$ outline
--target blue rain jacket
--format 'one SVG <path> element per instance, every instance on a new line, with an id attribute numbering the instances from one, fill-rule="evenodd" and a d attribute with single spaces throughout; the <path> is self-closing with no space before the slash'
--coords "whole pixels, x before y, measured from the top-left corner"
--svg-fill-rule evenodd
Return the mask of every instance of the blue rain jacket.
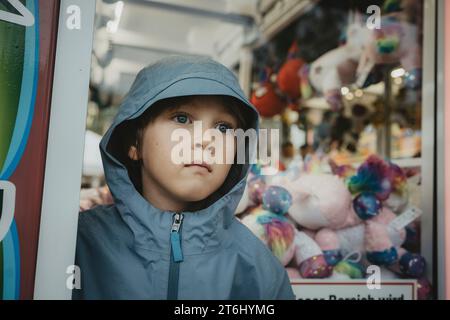
<path id="1" fill-rule="evenodd" d="M 106 180 L 115 201 L 114 205 L 99 206 L 79 214 L 76 261 L 81 271 L 81 289 L 73 289 L 73 299 L 291 299 L 295 299 L 286 271 L 279 261 L 263 243 L 246 227 L 235 218 L 234 213 L 243 193 L 249 168 L 246 164 L 224 194 L 217 195 L 217 200 L 206 208 L 191 212 L 183 212 L 181 224 L 174 212 L 163 211 L 153 206 L 135 189 L 123 164 L 108 151 L 112 133 L 121 122 L 138 117 L 158 100 L 171 97 L 191 95 L 228 95 L 239 99 L 250 114 L 252 127 L 258 130 L 258 113 L 243 93 L 234 74 L 224 66 L 208 58 L 199 57 L 169 56 L 140 71 L 123 102 L 111 126 L 102 139 L 100 146 Z"/>

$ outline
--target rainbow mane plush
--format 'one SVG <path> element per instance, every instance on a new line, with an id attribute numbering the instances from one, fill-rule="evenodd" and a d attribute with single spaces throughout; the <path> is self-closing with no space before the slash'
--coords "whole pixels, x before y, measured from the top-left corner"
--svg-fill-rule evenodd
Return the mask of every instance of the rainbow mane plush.
<path id="1" fill-rule="evenodd" d="M 405 207 L 408 201 L 407 177 L 400 167 L 390 162 L 381 159 L 372 154 L 358 169 L 356 174 L 346 179 L 347 185 L 350 192 L 356 196 L 353 202 L 353 207 L 360 218 L 364 220 L 376 216 L 381 208 L 383 203 L 396 212 L 401 212 Z M 335 166 L 334 171 L 345 170 Z"/>
<path id="2" fill-rule="evenodd" d="M 393 163 L 384 161 L 373 154 L 359 167 L 356 174 L 348 178 L 347 179 L 347 184 L 350 191 L 353 194 L 364 192 L 368 192 L 375 193 L 378 199 L 382 201 L 387 199 L 392 192 L 396 192 L 400 193 L 405 192 L 407 185 L 407 178 L 403 170 L 397 165 Z M 349 168 L 336 166 L 331 165 L 339 176 L 344 177 L 351 171 Z"/>
<path id="3" fill-rule="evenodd" d="M 288 221 L 285 217 L 275 214 L 269 212 L 259 216 L 256 220 L 263 225 L 266 234 L 267 244 L 273 253 L 282 261 L 282 259 L 291 246 L 294 240 L 294 229 L 292 225 Z"/>
<path id="4" fill-rule="evenodd" d="M 375 194 L 376 198 L 381 201 L 386 200 L 393 189 L 391 165 L 374 155 L 372 155 L 359 167 L 356 174 L 348 179 L 347 178 L 347 183 L 349 190 L 352 194 L 364 193 L 371 193 Z"/>
<path id="5" fill-rule="evenodd" d="M 272 213 L 271 211 L 266 210 L 261 207 L 256 207 L 251 211 L 249 215 L 245 216 L 242 221 L 254 234 L 266 244 L 277 258 L 285 265 L 293 258 L 295 245 L 294 244 L 295 228 L 291 222 L 285 217 L 281 215 Z"/>

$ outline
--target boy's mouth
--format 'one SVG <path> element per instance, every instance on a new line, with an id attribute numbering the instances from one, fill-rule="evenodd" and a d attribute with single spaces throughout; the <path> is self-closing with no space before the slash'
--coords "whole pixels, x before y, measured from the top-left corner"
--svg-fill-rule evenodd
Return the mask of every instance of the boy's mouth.
<path id="1" fill-rule="evenodd" d="M 203 162 L 199 164 L 192 163 L 194 164 L 186 164 L 185 167 L 191 167 L 195 166 L 205 168 L 208 172 L 212 172 L 211 166 L 204 162 Z"/>

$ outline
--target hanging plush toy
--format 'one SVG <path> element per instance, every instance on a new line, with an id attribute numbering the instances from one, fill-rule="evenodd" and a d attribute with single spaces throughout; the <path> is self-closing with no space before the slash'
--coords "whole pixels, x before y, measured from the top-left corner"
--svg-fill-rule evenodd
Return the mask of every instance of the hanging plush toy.
<path id="1" fill-rule="evenodd" d="M 323 93 L 332 110 L 336 111 L 342 109 L 341 87 L 355 82 L 356 72 L 360 59 L 365 47 L 366 42 L 369 37 L 370 30 L 363 24 L 362 18 L 359 13 L 349 13 L 349 17 L 346 34 L 346 44 L 339 47 L 326 53 L 313 62 L 310 67 L 309 80 L 313 87 L 319 92 Z"/>
<path id="2" fill-rule="evenodd" d="M 421 83 L 421 77 L 422 51 L 419 36 L 419 30 L 418 26 L 407 21 L 404 14 L 401 9 L 403 2 L 386 0 L 384 7 L 385 12 L 380 21 L 380 27 L 372 29 L 370 33 L 361 56 L 357 71 L 358 77 L 357 83 L 360 85 L 364 82 L 369 71 L 377 64 L 394 64 L 399 63 L 406 72 L 404 79 L 406 86 L 412 89 L 418 89 Z"/>
<path id="3" fill-rule="evenodd" d="M 332 110 L 340 110 L 343 106 L 340 88 L 346 85 L 356 84 L 360 87 L 364 86 L 371 72 L 376 65 L 387 64 L 400 64 L 406 72 L 404 79 L 407 87 L 414 89 L 419 88 L 421 83 L 421 49 L 417 25 L 405 21 L 399 13 L 391 13 L 380 18 L 380 28 L 369 29 L 361 14 L 355 11 L 354 13 L 349 13 L 345 44 L 324 54 L 312 63 L 310 67 L 309 80 L 314 89 L 324 95 Z"/>
<path id="4" fill-rule="evenodd" d="M 274 85 L 270 80 L 272 73 L 271 69 L 266 69 L 258 88 L 252 93 L 251 100 L 252 104 L 256 107 L 262 117 L 272 117 L 282 112 L 286 106 L 285 102 L 277 93 Z"/>
<path id="5" fill-rule="evenodd" d="M 291 101 L 295 101 L 296 99 L 300 98 L 301 92 L 300 87 L 301 81 L 300 74 L 300 70 L 304 64 L 304 62 L 301 58 L 297 57 L 298 55 L 299 49 L 296 41 L 294 41 L 291 46 L 288 52 L 288 56 L 286 62 L 283 64 L 278 73 L 277 80 L 278 86 L 283 93 L 286 94 Z"/>

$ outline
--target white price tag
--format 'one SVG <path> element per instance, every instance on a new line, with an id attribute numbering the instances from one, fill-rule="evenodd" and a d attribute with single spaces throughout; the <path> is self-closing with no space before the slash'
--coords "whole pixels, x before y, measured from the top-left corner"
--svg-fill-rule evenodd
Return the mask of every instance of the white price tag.
<path id="1" fill-rule="evenodd" d="M 391 221 L 390 226 L 396 230 L 400 230 L 407 226 L 409 224 L 422 215 L 423 211 L 415 206 L 410 206 L 412 207 L 409 207 L 402 213 L 393 220 Z"/>

